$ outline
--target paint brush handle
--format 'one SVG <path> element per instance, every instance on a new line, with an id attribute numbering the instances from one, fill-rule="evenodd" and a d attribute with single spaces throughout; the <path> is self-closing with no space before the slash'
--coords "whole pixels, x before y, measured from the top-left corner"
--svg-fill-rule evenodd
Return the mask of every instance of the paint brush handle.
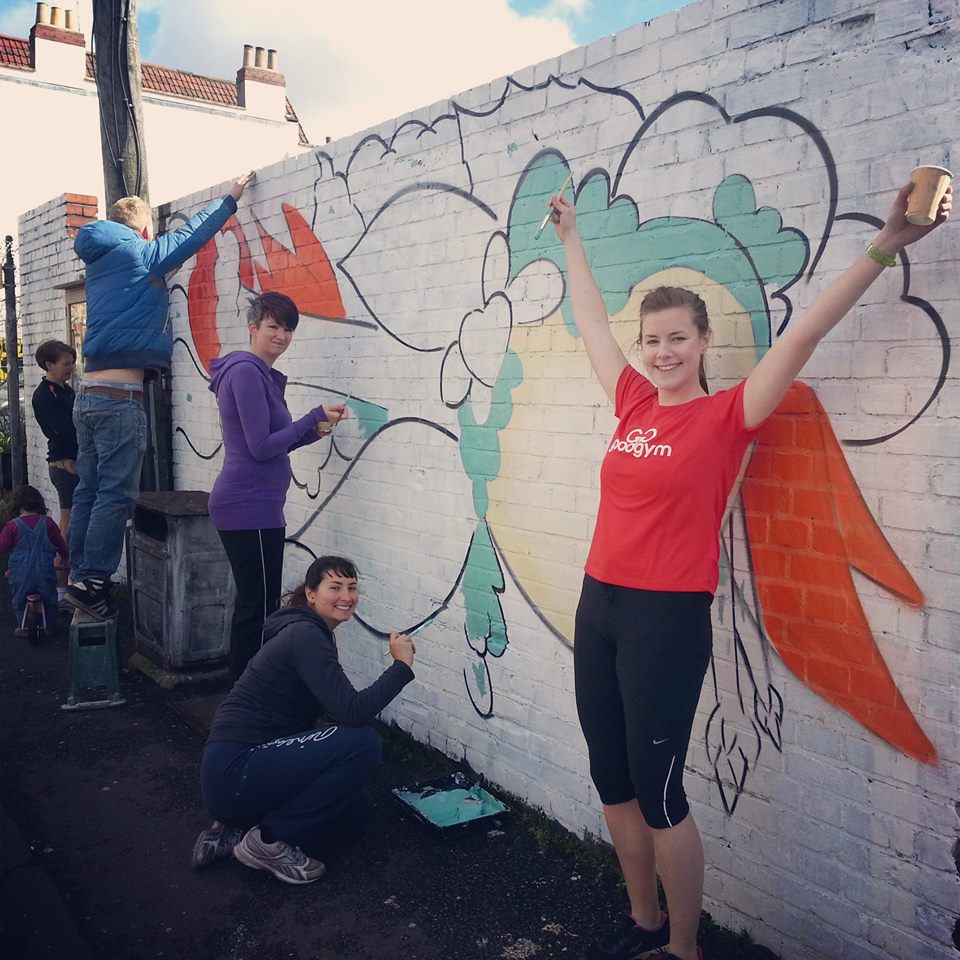
<path id="1" fill-rule="evenodd" d="M 331 437 L 336 428 L 346 416 L 346 409 L 352 397 L 352 391 L 347 394 L 346 398 L 343 402 L 344 412 L 331 427 L 330 433 Z"/>
<path id="2" fill-rule="evenodd" d="M 535 239 L 539 239 L 540 236 L 551 216 L 553 211 L 550 209 L 543 219 L 535 235 Z M 561 197 L 572 182 L 572 171 L 563 183 L 556 195 L 558 198 Z"/>
<path id="3" fill-rule="evenodd" d="M 407 634 L 404 634 L 410 639 L 412 639 L 428 624 L 424 623 Z M 390 650 L 388 645 L 388 649 L 383 652 L 383 656 L 385 657 L 390 654 Z M 389 644 L 389 637 L 388 642 Z"/>
<path id="4" fill-rule="evenodd" d="M 343 403 L 344 413 L 339 416 L 337 420 L 331 423 L 328 419 L 317 424 L 317 434 L 322 438 L 328 438 L 332 437 L 336 428 L 342 420 L 346 418 L 346 408 L 350 399 L 352 399 L 352 394 L 348 393 L 346 399 Z M 329 424 L 330 430 L 322 430 L 318 429 L 324 424 Z"/>

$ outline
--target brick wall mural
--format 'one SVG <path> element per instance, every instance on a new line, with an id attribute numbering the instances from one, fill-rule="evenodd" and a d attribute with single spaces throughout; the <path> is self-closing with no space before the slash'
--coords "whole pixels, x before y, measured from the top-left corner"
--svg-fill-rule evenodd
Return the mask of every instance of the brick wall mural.
<path id="1" fill-rule="evenodd" d="M 284 582 L 293 583 L 314 554 L 340 551 L 359 562 L 363 594 L 356 623 L 345 627 L 340 652 L 355 674 L 372 678 L 382 669 L 382 640 L 390 629 L 418 630 L 417 680 L 384 715 L 581 832 L 603 832 L 572 698 L 573 616 L 598 500 L 598 468 L 614 422 L 571 319 L 563 250 L 549 225 L 539 233 L 547 199 L 570 175 L 582 236 L 618 339 L 636 366 L 637 305 L 649 288 L 665 283 L 695 288 L 708 304 L 714 336 L 705 362 L 712 391 L 734 385 L 877 231 L 897 189 L 917 162 L 949 163 L 958 137 L 956 77 L 927 82 L 956 52 L 955 15 L 946 4 L 874 0 L 849 11 L 824 3 L 730 3 L 707 0 L 263 171 L 215 242 L 172 278 L 177 486 L 209 489 L 219 469 L 220 432 L 207 374 L 210 359 L 246 344 L 243 314 L 249 293 L 279 289 L 298 301 L 302 320 L 281 368 L 294 416 L 319 402 L 347 402 L 353 414 L 331 437 L 293 455 Z M 957 655 L 960 651 L 958 386 L 950 355 L 960 297 L 956 229 L 950 225 L 900 258 L 816 354 L 760 436 L 724 520 L 713 655 L 691 747 L 688 791 L 707 846 L 709 910 L 793 959 L 953 957 L 956 871 L 951 852 L 958 759 Z M 217 187 L 171 205 L 167 229 L 219 191 Z M 629 438 L 634 457 L 660 455 L 656 436 Z"/>

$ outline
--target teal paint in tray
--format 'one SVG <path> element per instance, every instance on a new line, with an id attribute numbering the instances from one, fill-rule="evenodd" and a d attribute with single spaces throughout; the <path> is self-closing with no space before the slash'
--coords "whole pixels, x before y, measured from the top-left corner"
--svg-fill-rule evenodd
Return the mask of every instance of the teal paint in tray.
<path id="1" fill-rule="evenodd" d="M 479 824 L 509 812 L 508 806 L 495 797 L 478 782 L 473 781 L 460 771 L 451 775 L 426 781 L 408 787 L 394 788 L 393 794 L 409 813 L 436 830 L 442 831 Z"/>

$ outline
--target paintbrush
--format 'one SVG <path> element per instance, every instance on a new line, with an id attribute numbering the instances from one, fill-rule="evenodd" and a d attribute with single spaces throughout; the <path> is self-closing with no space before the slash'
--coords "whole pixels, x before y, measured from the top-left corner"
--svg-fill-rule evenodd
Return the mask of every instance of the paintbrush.
<path id="1" fill-rule="evenodd" d="M 322 437 L 332 437 L 334 431 L 341 421 L 347 417 L 346 410 L 350 399 L 352 399 L 352 389 L 347 395 L 343 403 L 344 412 L 331 426 L 330 430 L 319 435 Z"/>
<path id="2" fill-rule="evenodd" d="M 535 235 L 535 240 L 539 238 L 543 231 L 553 212 L 552 207 L 544 217 Z M 562 197 L 565 191 L 570 185 L 572 181 L 572 171 L 566 179 L 557 194 L 557 198 Z"/>
<path id="3" fill-rule="evenodd" d="M 404 635 L 411 639 L 415 637 L 424 627 L 429 624 L 425 623 L 419 626 L 409 633 Z M 388 645 L 388 649 L 383 652 L 383 656 L 385 657 L 390 654 L 390 650 Z"/>

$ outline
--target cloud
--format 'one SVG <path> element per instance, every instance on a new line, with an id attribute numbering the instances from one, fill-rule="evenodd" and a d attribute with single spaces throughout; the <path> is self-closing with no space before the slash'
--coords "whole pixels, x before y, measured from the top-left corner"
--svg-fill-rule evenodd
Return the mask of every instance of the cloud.
<path id="1" fill-rule="evenodd" d="M 277 49 L 288 93 L 312 142 L 349 135 L 418 108 L 432 104 L 562 52 L 577 45 L 567 25 L 549 16 L 522 16 L 511 10 L 506 0 L 490 0 L 464 17 L 463 6 L 444 0 L 411 0 L 404 4 L 386 4 L 379 0 L 355 0 L 342 4 L 312 4 L 299 0 L 206 0 L 201 4 L 171 4 L 162 0 L 138 0 L 140 16 L 150 15 L 155 26 L 143 59 L 203 74 L 232 79 L 241 64 L 243 43 Z"/>
<path id="2" fill-rule="evenodd" d="M 208 0 L 197 4 L 171 3 L 166 0 L 138 0 L 143 60 L 206 75 L 232 80 L 241 65 L 243 44 L 276 48 L 290 98 L 312 143 L 323 143 L 325 137 L 340 138 L 458 94 L 577 46 L 566 20 L 585 0 L 556 0 L 547 8 L 527 17 L 512 10 L 507 0 L 488 0 L 464 17 L 464 6 L 444 0 L 409 0 L 404 4 L 388 4 L 380 0 L 354 0 L 341 4 L 313 4 L 299 0 Z M 31 0 L 5 0 L 0 11 L 0 32 L 25 38 L 34 22 L 35 5 Z M 92 0 L 61 0 L 58 6 L 75 9 L 89 49 L 92 33 Z"/>

